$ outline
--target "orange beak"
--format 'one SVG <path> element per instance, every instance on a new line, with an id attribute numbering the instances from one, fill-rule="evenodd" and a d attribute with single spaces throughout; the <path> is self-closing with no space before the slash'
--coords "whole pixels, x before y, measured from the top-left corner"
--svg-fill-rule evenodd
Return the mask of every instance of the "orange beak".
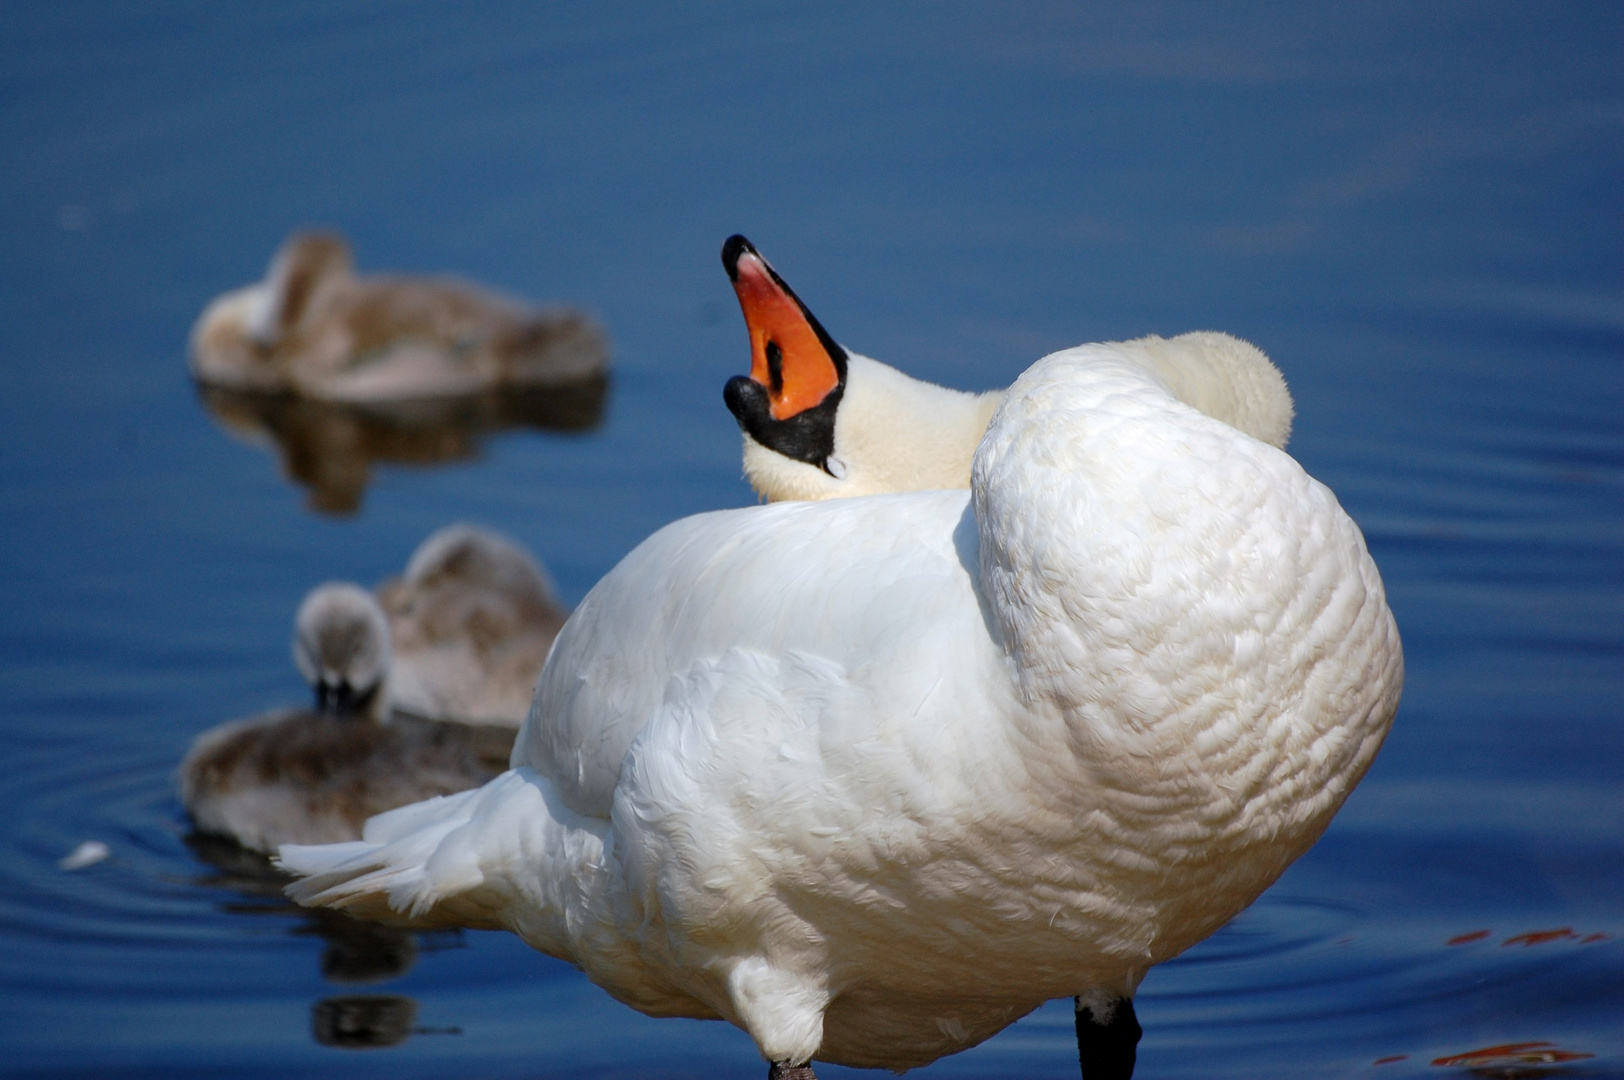
<path id="1" fill-rule="evenodd" d="M 749 378 L 766 390 L 772 419 L 785 420 L 821 403 L 843 380 L 844 351 L 836 345 L 798 298 L 744 236 L 733 236 L 723 248 L 723 262 L 734 285 L 749 332 L 752 360 Z"/>

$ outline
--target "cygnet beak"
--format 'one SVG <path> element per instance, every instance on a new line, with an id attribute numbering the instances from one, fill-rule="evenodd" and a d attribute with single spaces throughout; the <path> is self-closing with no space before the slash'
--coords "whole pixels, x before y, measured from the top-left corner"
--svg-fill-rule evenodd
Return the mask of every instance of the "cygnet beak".
<path id="1" fill-rule="evenodd" d="M 340 717 L 352 716 L 362 711 L 376 691 L 376 686 L 359 692 L 341 677 L 330 680 L 324 677 L 315 683 L 316 705 L 317 711 Z"/>

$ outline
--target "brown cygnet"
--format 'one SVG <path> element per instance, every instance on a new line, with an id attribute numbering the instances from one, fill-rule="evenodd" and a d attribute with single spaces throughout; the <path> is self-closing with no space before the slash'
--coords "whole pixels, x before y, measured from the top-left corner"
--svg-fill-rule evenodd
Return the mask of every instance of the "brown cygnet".
<path id="1" fill-rule="evenodd" d="M 493 390 L 556 387 L 602 377 L 607 365 L 607 342 L 601 329 L 585 314 L 567 309 L 541 311 L 474 285 L 452 279 L 355 275 L 349 246 L 341 236 L 310 231 L 291 236 L 276 254 L 264 281 L 226 293 L 207 306 L 191 334 L 191 369 L 203 384 L 243 390 L 290 392 L 318 399 L 363 403 L 465 396 Z"/>
<path id="2" fill-rule="evenodd" d="M 558 602 L 544 569 L 521 546 L 500 534 L 464 523 L 443 528 L 426 539 L 411 557 L 404 575 L 378 586 L 378 597 L 388 617 L 393 649 L 389 692 L 392 708 L 425 718 L 508 729 L 508 740 L 527 715 L 538 675 L 569 611 Z"/>
<path id="3" fill-rule="evenodd" d="M 293 651 L 298 668 L 315 689 L 315 708 L 279 709 L 212 729 L 197 738 L 180 766 L 181 797 L 199 831 L 228 836 L 250 849 L 272 854 L 283 843 L 320 843 L 359 839 L 367 818 L 405 804 L 478 786 L 500 770 L 481 759 L 473 729 L 387 715 L 390 632 L 385 613 L 370 593 L 350 583 L 328 583 L 310 592 L 298 611 Z"/>

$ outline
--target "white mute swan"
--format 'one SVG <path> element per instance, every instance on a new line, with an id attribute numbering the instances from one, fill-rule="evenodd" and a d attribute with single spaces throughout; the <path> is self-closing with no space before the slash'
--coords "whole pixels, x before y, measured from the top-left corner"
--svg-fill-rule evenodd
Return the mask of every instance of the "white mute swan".
<path id="1" fill-rule="evenodd" d="M 1147 969 L 1194 945 L 1245 908 L 1316 840 L 1370 764 L 1392 721 L 1403 677 L 1399 638 L 1361 534 L 1330 492 L 1283 452 L 1178 399 L 1130 346 L 1096 343 L 1039 360 L 1004 395 L 973 458 L 971 489 L 770 505 L 694 516 L 665 527 L 634 550 L 588 594 L 558 637 L 507 772 L 479 790 L 416 804 L 371 820 L 358 843 L 281 849 L 296 900 L 409 923 L 509 929 L 537 949 L 573 962 L 617 998 L 649 1014 L 723 1018 L 747 1030 L 777 1077 L 810 1075 L 810 1060 L 904 1070 L 978 1043 L 1052 997 L 1077 996 L 1079 1049 L 1088 1078 L 1129 1076 L 1138 1030 L 1130 1000 Z"/>
<path id="2" fill-rule="evenodd" d="M 971 458 L 1003 391 L 971 394 L 925 382 L 839 346 L 749 240 L 737 234 L 724 243 L 721 259 L 737 294 L 750 333 L 752 373 L 729 380 L 723 398 L 743 431 L 745 475 L 756 492 L 768 501 L 824 499 L 903 491 L 969 487 Z M 1117 344 L 1180 399 L 1283 450 L 1290 433 L 1294 408 L 1284 380 L 1259 349 L 1229 334 L 1202 331 L 1165 339 L 1156 335 Z"/>
<path id="3" fill-rule="evenodd" d="M 393 708 L 431 719 L 497 727 L 516 731 L 527 713 L 537 678 L 550 648 L 569 613 L 556 599 L 551 583 L 541 565 L 513 540 L 489 530 L 459 523 L 436 531 L 414 551 L 403 576 L 381 584 L 376 592 L 387 615 L 394 653 L 388 696 Z"/>
<path id="4" fill-rule="evenodd" d="M 602 331 L 583 314 L 567 310 L 542 312 L 470 284 L 443 278 L 356 277 L 348 243 L 331 233 L 299 233 L 289 238 L 275 256 L 264 281 L 224 294 L 207 306 L 191 334 L 191 364 L 194 377 L 205 384 L 244 390 L 290 392 L 330 401 L 380 402 L 468 395 L 494 389 L 553 387 L 603 376 L 608 349 Z"/>
<path id="5" fill-rule="evenodd" d="M 368 817 L 425 798 L 466 790 L 487 781 L 496 770 L 481 764 L 471 741 L 457 727 L 400 720 L 385 721 L 390 652 L 387 619 L 375 599 L 358 585 L 330 582 L 311 591 L 298 610 L 293 650 L 297 667 L 316 691 L 315 709 L 281 709 L 216 727 L 196 738 L 179 769 L 181 799 L 201 832 L 232 837 L 244 847 L 271 854 L 283 843 L 320 843 L 358 838 Z"/>

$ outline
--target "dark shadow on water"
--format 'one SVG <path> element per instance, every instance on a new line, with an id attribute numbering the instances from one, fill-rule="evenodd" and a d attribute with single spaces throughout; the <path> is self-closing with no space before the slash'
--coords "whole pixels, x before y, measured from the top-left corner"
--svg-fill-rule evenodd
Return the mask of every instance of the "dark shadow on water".
<path id="1" fill-rule="evenodd" d="M 269 859 L 226 838 L 193 832 L 185 837 L 186 846 L 214 871 L 194 879 L 195 884 L 234 891 L 243 899 L 221 903 L 221 910 L 238 915 L 298 916 L 299 923 L 288 931 L 294 936 L 316 936 L 327 944 L 319 964 L 324 980 L 338 985 L 365 985 L 402 977 L 414 967 L 421 948 L 431 950 L 460 945 L 460 933 L 453 931 L 420 935 L 432 940 L 421 947 L 417 935 L 327 909 L 302 909 L 284 896 L 282 889 L 292 879 L 272 866 Z M 376 1049 L 400 1045 L 413 1035 L 461 1035 L 461 1028 L 426 1028 L 417 1026 L 418 1004 L 412 997 L 395 994 L 346 994 L 318 999 L 310 1008 L 311 1037 L 320 1045 L 344 1049 Z"/>
<path id="2" fill-rule="evenodd" d="M 412 998 L 396 995 L 353 995 L 323 999 L 312 1007 L 311 1018 L 312 1037 L 320 1045 L 349 1049 L 373 1049 L 398 1045 L 412 1035 L 417 1014 L 417 1004 Z"/>
<path id="3" fill-rule="evenodd" d="M 370 404 L 321 402 L 286 394 L 255 393 L 198 385 L 198 395 L 216 422 L 235 436 L 255 444 L 275 443 L 285 474 L 307 490 L 309 507 L 321 513 L 341 515 L 359 510 L 374 462 L 427 466 L 477 459 L 482 438 L 508 429 L 525 428 L 564 433 L 588 432 L 601 424 L 608 399 L 609 378 L 602 376 L 578 383 L 544 390 L 494 392 L 472 397 Z"/>
<path id="4" fill-rule="evenodd" d="M 288 931 L 294 936 L 322 938 L 326 946 L 319 965 L 326 981 L 342 985 L 361 985 L 385 981 L 405 975 L 415 964 L 420 949 L 416 935 L 328 909 L 301 909 L 282 893 L 291 877 L 277 870 L 264 855 L 246 849 L 227 838 L 193 832 L 185 837 L 185 843 L 199 859 L 215 871 L 194 879 L 195 884 L 231 890 L 242 898 L 223 902 L 220 909 L 235 915 L 298 917 L 299 923 Z M 455 938 L 456 934 L 437 934 L 433 936 Z"/>
<path id="5" fill-rule="evenodd" d="M 312 1037 L 320 1045 L 345 1049 L 376 1049 L 399 1045 L 412 1035 L 461 1035 L 461 1028 L 428 1028 L 416 1026 L 418 1005 L 412 998 L 398 995 L 351 995 L 323 999 L 311 1007 Z"/>

